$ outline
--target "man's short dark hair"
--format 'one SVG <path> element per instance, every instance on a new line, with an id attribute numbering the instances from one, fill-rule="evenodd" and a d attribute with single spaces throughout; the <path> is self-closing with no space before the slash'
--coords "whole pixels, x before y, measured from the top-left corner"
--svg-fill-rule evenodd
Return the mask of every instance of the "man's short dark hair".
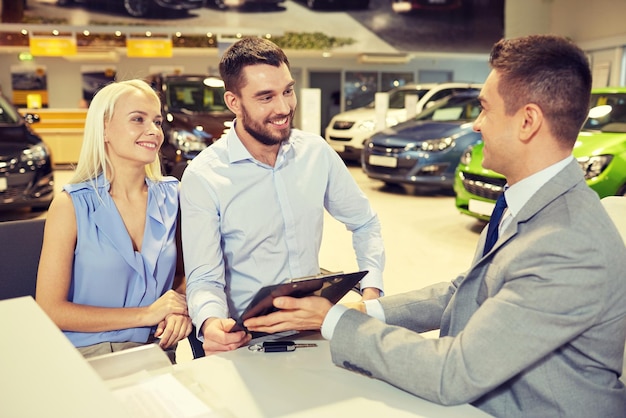
<path id="1" fill-rule="evenodd" d="M 570 40 L 562 37 L 550 35 L 533 35 L 518 38 L 501 40 L 494 45 L 489 60 L 491 67 L 500 75 L 499 92 L 505 103 L 505 111 L 510 115 L 526 104 L 533 103 L 541 108 L 549 124 L 552 134 L 557 138 L 572 144 L 576 139 L 579 131 L 587 117 L 589 109 L 592 78 L 588 60 L 584 52 Z"/>
<path id="2" fill-rule="evenodd" d="M 289 69 L 290 65 L 288 59 L 284 52 L 275 44 L 267 39 L 256 37 L 247 37 L 236 42 L 226 50 L 221 59 L 219 66 L 219 70 L 221 77 L 224 81 L 226 90 L 239 94 L 241 88 L 245 85 L 246 81 L 242 75 L 242 70 L 247 66 L 261 64 L 271 65 L 277 67 L 284 63 Z"/>

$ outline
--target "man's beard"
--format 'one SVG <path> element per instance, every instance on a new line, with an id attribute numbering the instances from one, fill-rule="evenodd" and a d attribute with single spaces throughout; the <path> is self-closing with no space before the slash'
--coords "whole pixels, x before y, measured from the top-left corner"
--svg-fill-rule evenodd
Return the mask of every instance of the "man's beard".
<path id="1" fill-rule="evenodd" d="M 268 146 L 280 144 L 288 139 L 290 135 L 291 128 L 285 130 L 277 131 L 277 134 L 269 130 L 264 124 L 256 123 L 249 116 L 245 109 L 243 109 L 241 124 L 244 130 L 260 143 Z M 293 117 L 293 111 L 287 117 L 291 125 L 292 115 Z"/>

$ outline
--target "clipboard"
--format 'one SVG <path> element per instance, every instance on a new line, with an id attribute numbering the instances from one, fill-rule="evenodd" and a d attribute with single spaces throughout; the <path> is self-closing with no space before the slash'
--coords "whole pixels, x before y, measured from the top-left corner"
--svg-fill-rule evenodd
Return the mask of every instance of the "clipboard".
<path id="1" fill-rule="evenodd" d="M 360 282 L 360 280 L 369 272 L 367 270 L 350 273 L 333 273 L 314 276 L 308 276 L 291 280 L 287 282 L 274 285 L 266 286 L 260 289 L 231 330 L 230 332 L 234 332 L 243 330 L 247 330 L 242 323 L 251 317 L 263 316 L 279 310 L 273 306 L 273 299 L 282 296 L 289 296 L 299 298 L 309 296 L 320 296 L 326 298 L 332 303 L 336 303 L 355 286 Z"/>

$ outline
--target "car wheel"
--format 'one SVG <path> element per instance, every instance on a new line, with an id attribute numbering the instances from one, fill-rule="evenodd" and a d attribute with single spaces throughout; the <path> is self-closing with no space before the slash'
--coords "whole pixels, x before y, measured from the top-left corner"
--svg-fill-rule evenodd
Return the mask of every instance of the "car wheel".
<path id="1" fill-rule="evenodd" d="M 144 17 L 148 15 L 150 11 L 151 5 L 151 0 L 124 0 L 124 7 L 126 11 L 130 16 L 137 17 Z"/>

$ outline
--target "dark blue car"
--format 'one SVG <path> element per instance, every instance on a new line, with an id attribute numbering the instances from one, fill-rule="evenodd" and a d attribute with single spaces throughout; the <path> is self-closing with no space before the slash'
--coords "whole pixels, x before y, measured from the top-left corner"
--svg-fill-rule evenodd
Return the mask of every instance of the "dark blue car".
<path id="1" fill-rule="evenodd" d="M 439 101 L 412 119 L 376 133 L 366 141 L 362 154 L 362 168 L 369 178 L 381 180 L 388 184 L 408 184 L 448 189 L 452 189 L 455 171 L 464 150 L 470 145 L 477 143 L 481 138 L 480 134 L 472 130 L 473 121 L 477 118 L 480 112 L 480 105 L 478 99 L 478 90 L 453 95 Z"/>

